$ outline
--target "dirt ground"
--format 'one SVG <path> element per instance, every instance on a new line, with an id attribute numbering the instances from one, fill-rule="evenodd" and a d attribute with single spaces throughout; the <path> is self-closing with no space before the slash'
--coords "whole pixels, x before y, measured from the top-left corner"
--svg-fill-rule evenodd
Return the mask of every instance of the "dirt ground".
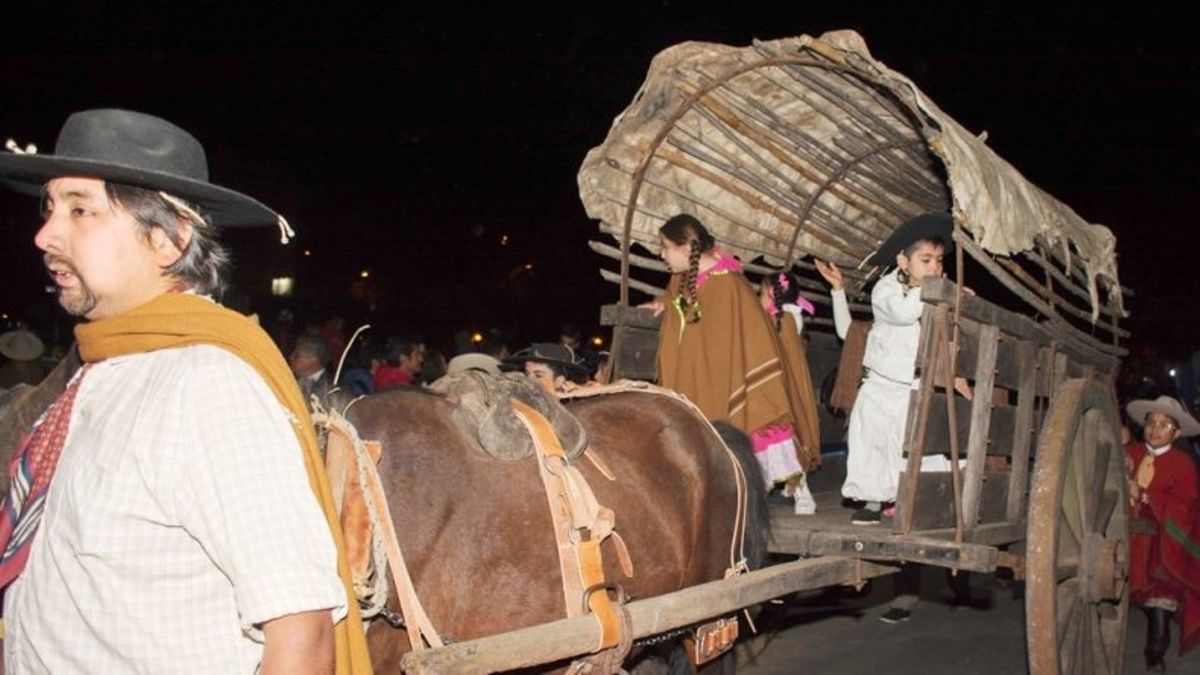
<path id="1" fill-rule="evenodd" d="M 921 600 L 909 621 L 889 625 L 878 620 L 892 598 L 894 578 L 886 577 L 873 580 L 860 594 L 850 589 L 833 589 L 791 596 L 786 603 L 768 606 L 758 620 L 759 636 L 738 646 L 738 672 L 747 675 L 798 673 L 835 673 L 839 675 L 922 675 L 951 674 L 993 675 L 1026 673 L 1023 586 L 991 575 L 971 575 L 968 601 L 957 605 L 943 569 L 925 567 L 921 576 Z M 1135 607 L 1130 610 L 1125 649 L 1124 673 L 1144 673 L 1143 652 L 1146 620 L 1142 612 Z M 1181 659 L 1177 653 L 1178 625 L 1173 622 L 1172 646 L 1167 658 L 1168 673 L 1200 673 L 1200 649 L 1193 650 Z"/>

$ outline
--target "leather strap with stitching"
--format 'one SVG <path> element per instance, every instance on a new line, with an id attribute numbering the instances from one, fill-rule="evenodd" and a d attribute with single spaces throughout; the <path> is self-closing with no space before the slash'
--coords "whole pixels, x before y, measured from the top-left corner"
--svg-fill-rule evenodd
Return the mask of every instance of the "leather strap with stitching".
<path id="1" fill-rule="evenodd" d="M 529 431 L 537 450 L 539 471 L 546 489 L 553 520 L 562 574 L 565 604 L 568 618 L 584 614 L 584 602 L 599 624 L 600 636 L 596 651 L 615 647 L 621 640 L 622 623 L 617 606 L 606 592 L 610 585 L 605 579 L 600 543 L 613 534 L 615 515 L 610 509 L 600 506 L 583 476 L 576 467 L 567 464 L 564 451 L 549 422 L 535 409 L 516 399 L 509 401 L 515 413 Z"/>

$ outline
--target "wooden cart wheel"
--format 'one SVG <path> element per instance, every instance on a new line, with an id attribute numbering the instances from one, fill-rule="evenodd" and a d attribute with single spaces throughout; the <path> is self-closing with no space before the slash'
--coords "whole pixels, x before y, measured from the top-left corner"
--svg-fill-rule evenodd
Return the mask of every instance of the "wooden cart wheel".
<path id="1" fill-rule="evenodd" d="M 1028 658 L 1031 672 L 1037 675 L 1120 673 L 1122 663 L 1128 605 L 1127 571 L 1126 472 L 1115 403 L 1107 388 L 1093 381 L 1081 379 L 1064 382 L 1053 400 L 1039 438 L 1029 503 L 1026 572 L 1026 607 Z"/>

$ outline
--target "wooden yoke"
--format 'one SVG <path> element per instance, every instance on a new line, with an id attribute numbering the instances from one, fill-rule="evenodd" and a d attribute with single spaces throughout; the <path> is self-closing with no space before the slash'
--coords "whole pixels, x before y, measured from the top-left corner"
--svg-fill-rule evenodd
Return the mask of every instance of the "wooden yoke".
<path id="1" fill-rule="evenodd" d="M 546 489 L 556 536 L 567 616 L 574 617 L 589 611 L 595 616 L 600 628 L 600 637 L 595 652 L 623 645 L 628 650 L 628 627 L 621 619 L 623 595 L 618 584 L 605 580 L 600 544 L 614 532 L 615 515 L 612 510 L 599 505 L 587 482 L 577 468 L 567 464 L 563 450 L 549 422 L 537 410 L 514 398 L 509 400 L 513 411 L 526 427 L 534 441 L 540 474 Z M 632 576 L 632 570 L 625 546 L 618 536 L 613 536 L 625 576 Z M 616 590 L 618 597 L 617 602 L 609 597 L 608 590 Z"/>

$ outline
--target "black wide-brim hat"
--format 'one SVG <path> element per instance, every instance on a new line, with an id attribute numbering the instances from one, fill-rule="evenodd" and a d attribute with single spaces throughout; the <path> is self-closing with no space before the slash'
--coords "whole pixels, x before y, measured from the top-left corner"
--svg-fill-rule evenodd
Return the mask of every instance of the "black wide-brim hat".
<path id="1" fill-rule="evenodd" d="M 924 214 L 914 217 L 900 225 L 867 261 L 874 265 L 894 265 L 896 256 L 914 242 L 923 239 L 940 239 L 945 245 L 947 254 L 954 248 L 952 233 L 955 225 L 951 214 L 944 212 Z"/>
<path id="2" fill-rule="evenodd" d="M 210 183 L 206 154 L 198 140 L 185 130 L 163 119 L 143 113 L 117 109 L 98 109 L 74 113 L 65 122 L 57 138 L 53 155 L 44 155 L 19 150 L 0 154 L 0 176 L 5 186 L 26 193 L 39 195 L 45 183 L 59 177 L 85 177 L 161 191 L 199 206 L 220 226 L 235 227 L 279 225 L 284 220 L 273 210 L 247 195 Z"/>
<path id="3" fill-rule="evenodd" d="M 560 367 L 564 370 L 569 377 L 577 378 L 589 376 L 589 372 L 579 357 L 569 347 L 554 343 L 533 343 L 530 347 L 520 350 L 504 360 L 503 365 L 505 370 L 522 370 L 527 361 L 532 361 Z"/>

